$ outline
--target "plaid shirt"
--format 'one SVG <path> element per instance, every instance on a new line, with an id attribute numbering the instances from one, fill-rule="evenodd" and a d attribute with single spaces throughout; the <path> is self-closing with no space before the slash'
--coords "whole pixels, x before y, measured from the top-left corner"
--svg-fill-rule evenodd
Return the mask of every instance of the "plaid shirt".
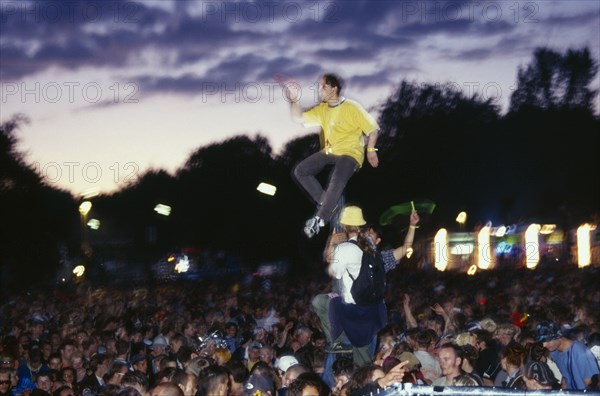
<path id="1" fill-rule="evenodd" d="M 384 262 L 384 268 L 386 273 L 394 269 L 398 265 L 399 261 L 396 260 L 393 254 L 394 249 L 391 249 L 387 250 L 381 251 L 381 255 Z"/>

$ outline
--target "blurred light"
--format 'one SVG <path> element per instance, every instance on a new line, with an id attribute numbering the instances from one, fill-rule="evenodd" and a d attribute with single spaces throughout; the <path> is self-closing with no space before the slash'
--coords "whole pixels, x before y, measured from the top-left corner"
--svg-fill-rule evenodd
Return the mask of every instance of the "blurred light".
<path id="1" fill-rule="evenodd" d="M 474 263 L 473 265 L 471 265 L 467 272 L 468 275 L 473 276 L 477 271 L 477 267 Z"/>
<path id="2" fill-rule="evenodd" d="M 100 191 L 99 187 L 94 187 L 84 191 L 81 195 L 81 197 L 86 200 L 97 196 L 99 195 L 99 191 Z"/>
<path id="3" fill-rule="evenodd" d="M 552 224 L 544 224 L 541 228 L 539 232 L 541 234 L 542 234 L 546 235 L 551 234 L 555 231 L 556 227 L 556 225 Z"/>
<path id="4" fill-rule="evenodd" d="M 491 252 L 490 237 L 490 232 L 491 228 L 488 224 L 479 231 L 478 238 L 478 267 L 482 269 L 487 269 L 490 267 L 492 258 Z"/>
<path id="5" fill-rule="evenodd" d="M 89 201 L 85 201 L 81 203 L 79 207 L 79 211 L 81 215 L 85 216 L 88 214 L 92 207 L 92 203 Z"/>
<path id="6" fill-rule="evenodd" d="M 61 279 L 62 282 L 66 282 L 66 279 L 64 278 Z"/>
<path id="7" fill-rule="evenodd" d="M 502 241 L 496 246 L 496 250 L 495 250 L 497 255 L 504 254 L 510 254 L 512 250 L 513 246 L 514 245 Z"/>
<path id="8" fill-rule="evenodd" d="M 267 195 L 274 196 L 277 190 L 276 186 L 266 183 L 262 182 L 258 185 L 257 190 L 260 192 Z"/>
<path id="9" fill-rule="evenodd" d="M 466 222 L 467 217 L 467 213 L 463 211 L 459 213 L 456 219 L 457 222 L 462 225 L 463 224 Z"/>
<path id="10" fill-rule="evenodd" d="M 78 277 L 80 277 L 84 274 L 85 270 L 85 267 L 82 265 L 78 265 L 73 269 L 72 273 Z"/>
<path id="11" fill-rule="evenodd" d="M 538 264 L 540 259 L 539 248 L 539 232 L 541 228 L 539 224 L 531 224 L 525 232 L 525 244 L 526 266 L 530 269 L 534 269 Z"/>
<path id="12" fill-rule="evenodd" d="M 412 255 L 414 251 L 412 247 L 409 247 L 406 252 L 406 259 L 407 257 L 409 260 Z"/>
<path id="13" fill-rule="evenodd" d="M 581 268 L 591 265 L 591 255 L 590 236 L 590 232 L 592 228 L 589 224 L 584 224 L 577 228 L 577 245 L 578 263 L 578 267 Z"/>
<path id="14" fill-rule="evenodd" d="M 450 249 L 450 253 L 454 255 L 469 255 L 473 253 L 473 244 L 469 243 L 463 243 L 465 244 L 460 243 L 462 244 L 456 244 Z"/>
<path id="15" fill-rule="evenodd" d="M 435 267 L 440 271 L 444 271 L 448 265 L 447 230 L 442 227 L 436 234 L 434 239 L 435 255 Z"/>
<path id="16" fill-rule="evenodd" d="M 561 243 L 565 240 L 565 235 L 562 231 L 558 230 L 560 231 L 555 231 L 550 234 L 546 242 L 549 244 L 556 244 Z"/>
<path id="17" fill-rule="evenodd" d="M 189 260 L 187 256 L 183 255 L 177 263 L 174 268 L 178 273 L 186 272 L 188 271 L 190 266 L 189 264 Z"/>
<path id="18" fill-rule="evenodd" d="M 503 225 L 496 230 L 495 236 L 500 238 L 506 235 L 507 228 Z"/>
<path id="19" fill-rule="evenodd" d="M 170 262 L 174 261 L 175 260 L 175 256 L 172 255 L 168 257 L 167 261 Z"/>
<path id="20" fill-rule="evenodd" d="M 167 205 L 161 204 L 157 204 L 154 209 L 157 213 L 165 216 L 169 216 L 171 212 L 171 207 Z"/>
<path id="21" fill-rule="evenodd" d="M 101 222 L 97 219 L 90 219 L 87 224 L 91 229 L 98 230 L 100 227 Z"/>

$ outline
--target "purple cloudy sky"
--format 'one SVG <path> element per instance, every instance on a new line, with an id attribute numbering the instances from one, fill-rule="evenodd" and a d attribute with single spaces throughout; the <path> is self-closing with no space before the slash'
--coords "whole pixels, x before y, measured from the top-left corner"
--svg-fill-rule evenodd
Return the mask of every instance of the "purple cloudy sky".
<path id="1" fill-rule="evenodd" d="M 600 43 L 600 2 L 596 0 L 542 1 L 283 1 L 245 2 L 213 1 L 14 1 L 0 0 L 0 47 L 1 121 L 21 112 L 32 120 L 18 134 L 22 150 L 49 182 L 78 194 L 92 187 L 111 192 L 151 167 L 175 171 L 197 147 L 241 133 L 267 135 L 276 151 L 289 140 L 309 132 L 289 121 L 288 106 L 272 77 L 276 72 L 292 76 L 303 85 L 302 102 L 307 106 L 315 102 L 315 82 L 323 71 L 336 71 L 348 81 L 346 95 L 375 110 L 403 79 L 423 83 L 450 83 L 467 94 L 474 92 L 493 98 L 505 110 L 516 79 L 517 68 L 528 63 L 535 47 L 545 46 L 558 50 L 587 47 L 598 62 Z"/>

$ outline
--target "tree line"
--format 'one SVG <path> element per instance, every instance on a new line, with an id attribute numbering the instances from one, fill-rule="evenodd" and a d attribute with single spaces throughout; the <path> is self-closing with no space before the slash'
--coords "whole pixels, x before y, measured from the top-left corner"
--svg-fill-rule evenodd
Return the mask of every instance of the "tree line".
<path id="1" fill-rule="evenodd" d="M 448 85 L 420 84 L 404 80 L 379 109 L 381 132 L 379 142 L 380 166 L 375 170 L 366 165 L 351 181 L 346 191 L 346 201 L 362 205 L 369 221 L 376 222 L 380 214 L 391 205 L 418 198 L 428 198 L 437 203 L 437 209 L 420 230 L 422 236 L 441 226 L 452 227 L 456 213 L 465 209 L 473 220 L 493 220 L 508 224 L 535 219 L 547 219 L 565 227 L 597 215 L 600 204 L 598 95 L 592 86 L 598 67 L 587 49 L 568 50 L 563 54 L 547 48 L 536 49 L 530 63 L 518 70 L 517 87 L 511 97 L 508 112 L 502 115 L 497 104 L 478 95 L 467 96 Z M 149 263 L 168 250 L 190 246 L 227 251 L 242 257 L 249 263 L 286 257 L 299 268 L 319 268 L 319 255 L 327 235 L 319 235 L 317 241 L 303 239 L 302 223 L 313 209 L 290 175 L 294 165 L 319 148 L 319 134 L 311 134 L 289 141 L 280 153 L 274 153 L 268 139 L 261 135 L 249 136 L 242 134 L 195 150 L 174 176 L 162 170 L 148 170 L 137 182 L 110 195 L 93 198 L 95 216 L 102 219 L 101 229 L 95 234 L 96 242 L 122 248 L 89 260 L 102 260 L 114 253 Z M 16 149 L 16 130 L 26 128 L 27 118 L 19 115 L 4 122 L 0 128 L 0 214 L 3 226 L 0 230 L 0 287 L 24 286 L 47 280 L 60 264 L 62 249 L 78 256 L 81 238 L 77 199 L 66 192 L 50 187 Z M 391 244 L 401 240 L 405 219 L 399 219 L 385 230 Z M 278 188 L 273 197 L 256 192 L 259 182 L 269 182 Z M 158 215 L 152 210 L 159 201 L 174 208 L 168 217 Z"/>

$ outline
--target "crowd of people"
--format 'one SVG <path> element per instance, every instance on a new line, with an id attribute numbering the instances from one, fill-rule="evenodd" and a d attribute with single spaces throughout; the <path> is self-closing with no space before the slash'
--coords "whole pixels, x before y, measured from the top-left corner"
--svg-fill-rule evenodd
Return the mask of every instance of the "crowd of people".
<path id="1" fill-rule="evenodd" d="M 311 239 L 329 223 L 333 229 L 323 256 L 326 263 L 322 272 L 241 283 L 227 280 L 142 286 L 136 288 L 94 287 L 82 281 L 77 287 L 57 289 L 47 292 L 33 291 L 4 299 L 0 308 L 0 396 L 89 396 L 94 395 L 153 396 L 363 396 L 402 382 L 420 385 L 493 387 L 513 389 L 599 390 L 600 335 L 598 316 L 600 309 L 599 268 L 580 270 L 566 266 L 535 270 L 491 270 L 472 275 L 409 269 L 401 261 L 410 252 L 420 218 L 413 205 L 403 246 L 380 251 L 381 229 L 368 225 L 359 206 L 342 206 L 345 185 L 366 159 L 373 168 L 378 166 L 376 121 L 357 103 L 341 96 L 342 79 L 329 73 L 319 80 L 319 105 L 302 113 L 298 86 L 286 85 L 294 117 L 308 126 L 321 126 L 322 150 L 299 162 L 292 174 L 315 205 L 315 214 L 305 223 L 304 232 Z M 327 186 L 322 186 L 316 177 L 325 167 L 333 167 Z"/>
<path id="2" fill-rule="evenodd" d="M 584 270 L 564 267 L 546 270 L 490 271 L 474 275 L 396 269 L 389 273 L 386 299 L 389 324 L 378 333 L 377 349 L 372 361 L 357 365 L 350 354 L 332 352 L 320 320 L 310 304 L 313 297 L 331 291 L 331 281 L 321 274 L 305 278 L 276 278 L 267 283 L 258 278 L 246 285 L 224 281 L 207 284 L 169 284 L 123 289 L 85 285 L 42 292 L 34 291 L 5 298 L 0 309 L 1 336 L 0 395 L 116 395 L 198 395 L 285 394 L 304 395 L 307 386 L 319 395 L 358 394 L 400 381 L 436 385 L 516 387 L 532 389 L 598 389 L 598 361 L 600 357 L 598 267 Z M 596 367 L 583 364 L 590 355 Z M 332 355 L 334 362 L 329 370 L 325 364 Z"/>

